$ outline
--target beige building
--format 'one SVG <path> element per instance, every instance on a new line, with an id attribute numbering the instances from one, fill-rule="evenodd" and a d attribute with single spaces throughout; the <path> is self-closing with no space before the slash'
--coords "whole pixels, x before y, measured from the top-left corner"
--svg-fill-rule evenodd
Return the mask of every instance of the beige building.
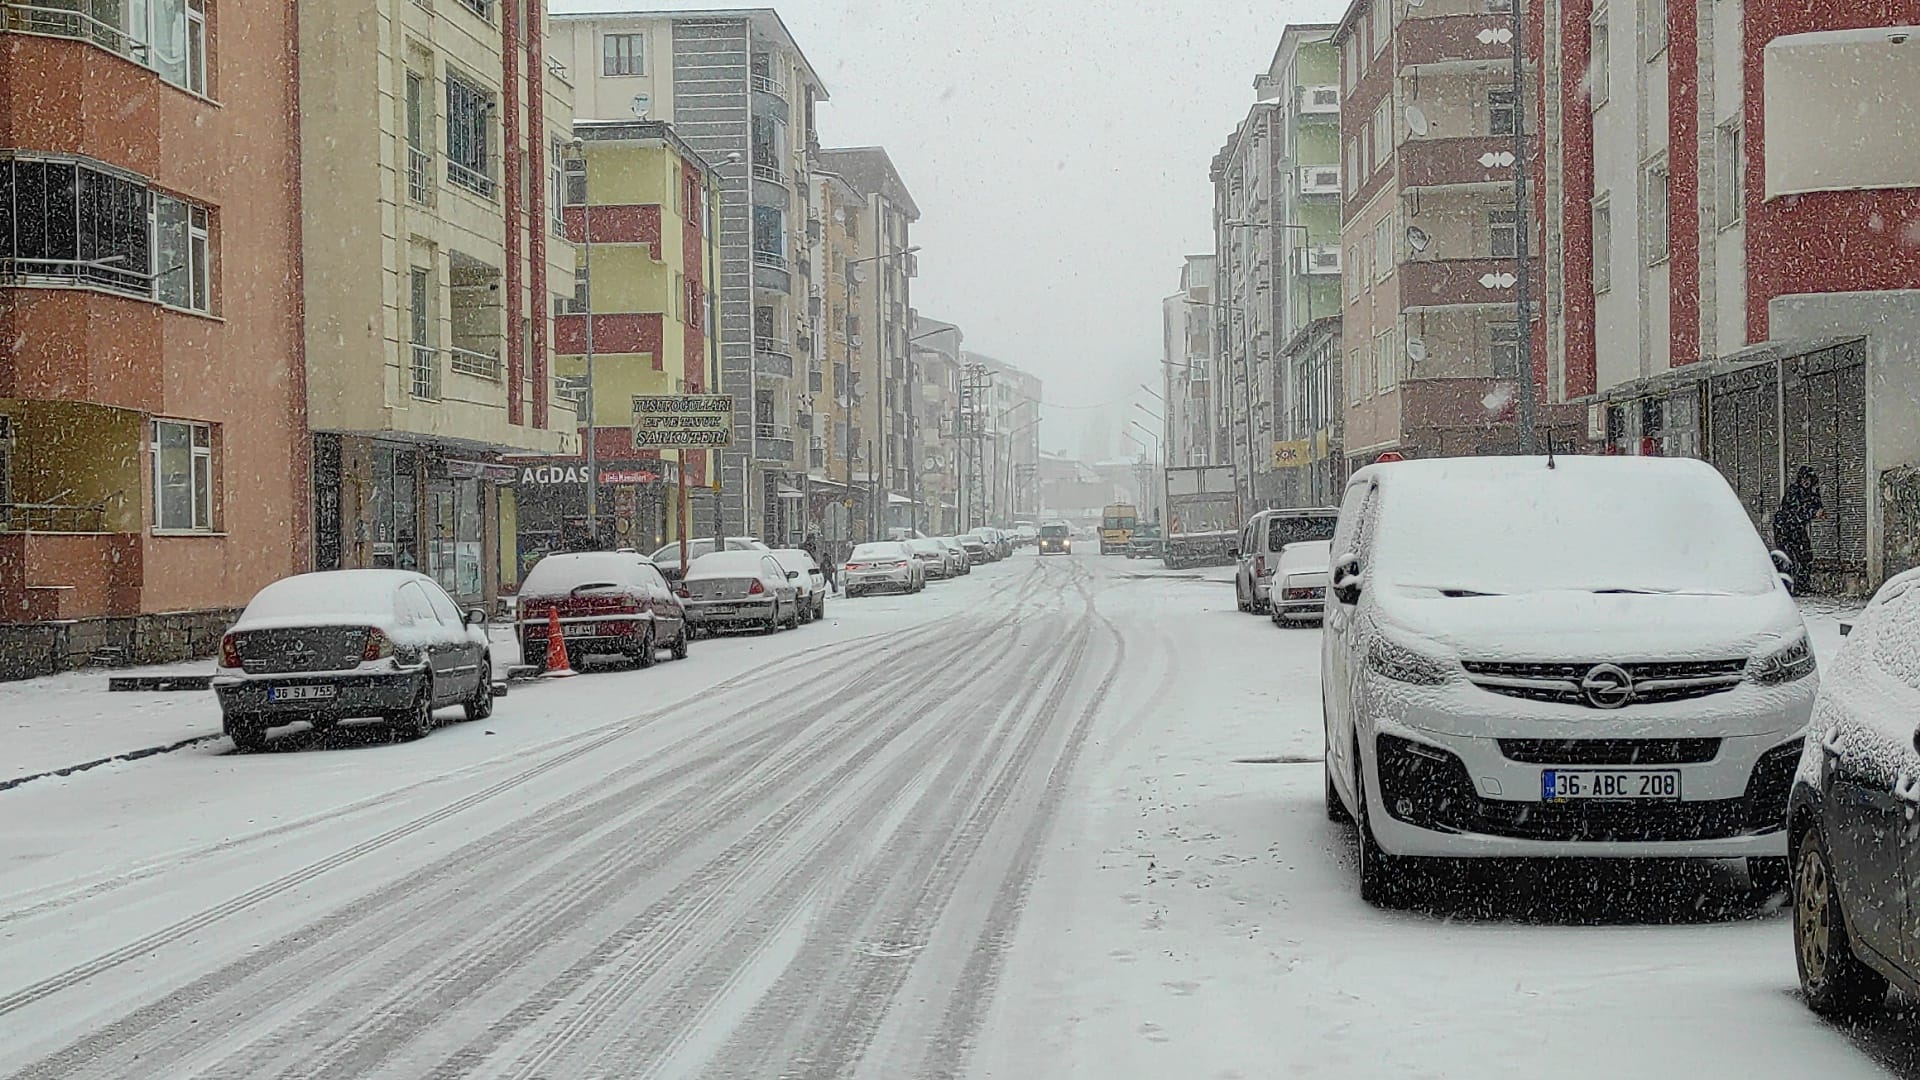
<path id="1" fill-rule="evenodd" d="M 573 454 L 579 445 L 573 404 L 553 394 L 551 319 L 556 300 L 573 296 L 574 249 L 564 240 L 557 198 L 562 150 L 571 134 L 571 87 L 542 57 L 543 27 L 524 33 L 514 20 L 524 9 L 483 0 L 457 0 L 429 7 L 406 0 L 302 5 L 300 28 L 306 351 L 310 426 L 314 432 L 316 568 L 372 566 L 416 569 L 432 575 L 462 600 L 483 601 L 514 580 L 512 471 L 494 462 L 501 453 Z"/>

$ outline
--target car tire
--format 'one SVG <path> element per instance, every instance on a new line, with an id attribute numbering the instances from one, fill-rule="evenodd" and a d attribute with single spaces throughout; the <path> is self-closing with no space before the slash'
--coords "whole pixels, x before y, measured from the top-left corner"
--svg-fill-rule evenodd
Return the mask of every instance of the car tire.
<path id="1" fill-rule="evenodd" d="M 1326 812 L 1329 821 L 1338 824 L 1349 824 L 1353 822 L 1353 817 L 1344 804 L 1334 783 L 1331 770 L 1331 763 L 1330 759 L 1325 762 L 1324 773 Z"/>
<path id="2" fill-rule="evenodd" d="M 684 660 L 688 658 L 690 641 L 692 636 L 692 630 L 689 624 L 683 621 L 680 632 L 671 648 L 671 655 L 676 660 Z"/>
<path id="3" fill-rule="evenodd" d="M 860 589 L 852 586 L 848 586 L 845 591 L 845 597 L 849 599 L 858 597 L 862 594 Z"/>
<path id="4" fill-rule="evenodd" d="M 1794 951 L 1803 998 L 1815 1013 L 1829 1017 L 1853 1017 L 1868 1011 L 1884 1002 L 1888 984 L 1884 976 L 1867 966 L 1852 950 L 1843 911 L 1834 888 L 1831 858 L 1818 824 L 1809 824 L 1803 831 L 1791 857 Z"/>
<path id="5" fill-rule="evenodd" d="M 826 609 L 826 600 L 823 595 L 817 601 L 814 613 L 814 617 L 815 621 L 821 621 L 825 619 Z"/>
<path id="6" fill-rule="evenodd" d="M 463 705 L 465 720 L 469 722 L 484 720 L 491 716 L 494 702 L 492 676 L 490 663 L 483 663 L 479 670 L 479 680 L 473 697 Z"/>
<path id="7" fill-rule="evenodd" d="M 786 624 L 788 629 L 798 629 L 803 623 L 803 615 L 796 600 L 794 608 L 789 617 Z"/>
<path id="8" fill-rule="evenodd" d="M 762 628 L 763 633 L 770 634 L 777 633 L 781 628 L 782 623 L 780 618 L 778 602 L 776 600 Z"/>
<path id="9" fill-rule="evenodd" d="M 430 734 L 434 726 L 431 682 L 430 678 L 419 690 L 410 706 L 389 716 L 389 722 L 396 734 L 404 741 L 416 741 Z"/>
<path id="10" fill-rule="evenodd" d="M 254 752 L 264 749 L 267 743 L 266 731 L 267 727 L 259 717 L 238 715 L 225 717 L 223 721 L 223 728 L 238 750 L 245 752 Z"/>
<path id="11" fill-rule="evenodd" d="M 1237 577 L 1235 582 L 1236 596 L 1236 602 L 1237 610 L 1243 613 L 1247 613 L 1251 611 L 1251 604 L 1245 597 L 1240 587 Z"/>
<path id="12" fill-rule="evenodd" d="M 1360 895 L 1364 902 L 1381 909 L 1402 909 L 1408 906 L 1416 890 L 1411 880 L 1413 868 L 1409 860 L 1388 854 L 1379 846 L 1371 828 L 1363 762 L 1356 748 L 1354 759 L 1356 774 L 1358 851 Z"/>
<path id="13" fill-rule="evenodd" d="M 641 668 L 651 668 L 657 660 L 657 651 L 658 647 L 652 623 L 648 622 L 645 626 L 636 645 L 630 654 L 636 665 Z"/>

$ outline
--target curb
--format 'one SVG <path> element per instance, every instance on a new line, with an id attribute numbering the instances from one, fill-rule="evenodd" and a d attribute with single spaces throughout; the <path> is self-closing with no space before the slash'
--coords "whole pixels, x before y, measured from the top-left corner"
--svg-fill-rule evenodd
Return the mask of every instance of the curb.
<path id="1" fill-rule="evenodd" d="M 53 776 L 67 776 L 115 762 L 131 761 L 166 753 L 224 737 L 223 732 L 186 738 L 172 743 L 135 750 L 100 758 L 79 764 L 35 773 L 0 781 L 0 793 L 33 781 Z"/>

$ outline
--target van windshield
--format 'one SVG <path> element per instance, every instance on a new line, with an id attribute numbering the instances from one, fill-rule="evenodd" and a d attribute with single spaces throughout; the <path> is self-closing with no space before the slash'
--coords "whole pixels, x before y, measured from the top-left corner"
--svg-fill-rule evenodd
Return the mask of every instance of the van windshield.
<path id="1" fill-rule="evenodd" d="M 1371 575 L 1378 584 L 1455 595 L 1535 593 L 1549 591 L 1760 594 L 1778 587 L 1768 552 L 1737 497 L 1710 468 L 1622 468 L 1618 459 L 1563 460 L 1558 470 L 1506 471 L 1491 477 L 1485 471 L 1433 469 L 1417 483 L 1397 483 L 1382 495 Z"/>

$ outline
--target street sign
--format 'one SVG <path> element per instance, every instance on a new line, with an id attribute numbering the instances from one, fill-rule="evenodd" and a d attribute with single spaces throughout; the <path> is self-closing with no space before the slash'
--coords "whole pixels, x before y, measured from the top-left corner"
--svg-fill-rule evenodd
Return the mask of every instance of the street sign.
<path id="1" fill-rule="evenodd" d="M 733 397 L 725 394 L 683 394 L 633 397 L 632 445 L 637 449 L 724 448 L 732 445 Z"/>

